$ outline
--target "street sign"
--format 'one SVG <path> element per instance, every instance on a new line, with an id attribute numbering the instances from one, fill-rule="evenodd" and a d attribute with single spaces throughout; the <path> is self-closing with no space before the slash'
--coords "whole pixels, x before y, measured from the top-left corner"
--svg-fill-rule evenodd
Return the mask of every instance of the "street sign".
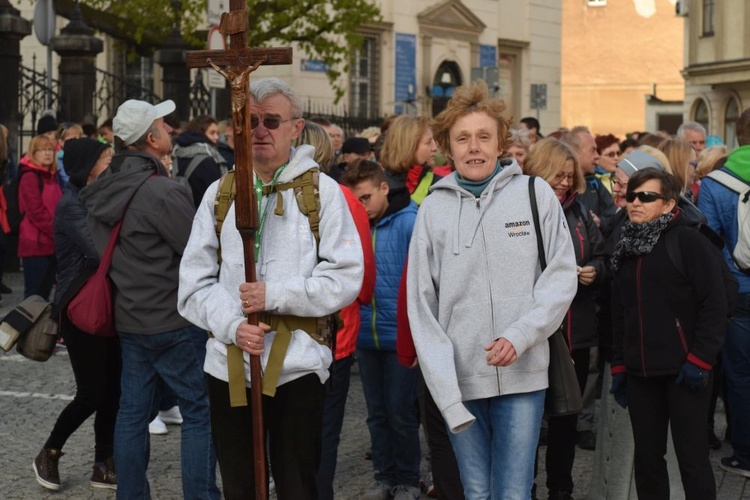
<path id="1" fill-rule="evenodd" d="M 209 50 L 226 50 L 226 40 L 219 30 L 219 26 L 214 26 L 209 30 L 207 46 Z M 222 89 L 226 88 L 226 79 L 212 68 L 207 69 L 208 74 L 207 83 L 208 87 L 212 89 Z"/>
<path id="2" fill-rule="evenodd" d="M 35 34 L 41 44 L 47 46 L 55 33 L 55 13 L 52 0 L 36 0 L 34 8 L 34 17 L 33 21 Z"/>

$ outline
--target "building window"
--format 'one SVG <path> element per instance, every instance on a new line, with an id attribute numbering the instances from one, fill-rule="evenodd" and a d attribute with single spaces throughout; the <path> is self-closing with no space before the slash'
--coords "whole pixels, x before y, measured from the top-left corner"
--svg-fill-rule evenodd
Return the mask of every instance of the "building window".
<path id="1" fill-rule="evenodd" d="M 736 122 L 740 114 L 740 106 L 736 98 L 731 97 L 727 103 L 724 119 L 724 142 L 730 150 L 737 147 L 736 134 Z"/>
<path id="2" fill-rule="evenodd" d="M 350 68 L 350 108 L 353 116 L 368 118 L 376 118 L 379 114 L 379 102 L 380 58 L 378 36 L 365 34 L 362 47 L 356 51 Z"/>
<path id="3" fill-rule="evenodd" d="M 716 0 L 703 0 L 703 36 L 714 36 L 715 14 L 715 8 Z"/>
<path id="4" fill-rule="evenodd" d="M 694 105 L 693 120 L 699 123 L 709 132 L 709 111 L 708 106 L 705 100 L 701 98 L 699 98 Z"/>

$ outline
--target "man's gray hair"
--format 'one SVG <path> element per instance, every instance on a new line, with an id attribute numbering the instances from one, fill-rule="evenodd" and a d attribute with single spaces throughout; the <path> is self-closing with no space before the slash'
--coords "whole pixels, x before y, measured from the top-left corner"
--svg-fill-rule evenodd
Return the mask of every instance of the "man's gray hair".
<path id="1" fill-rule="evenodd" d="M 704 137 L 707 136 L 707 132 L 703 125 L 697 122 L 693 121 L 686 121 L 681 124 L 676 133 L 676 136 L 684 139 L 687 131 L 693 131 L 701 133 Z"/>
<path id="2" fill-rule="evenodd" d="M 294 89 L 281 79 L 275 78 L 264 78 L 251 82 L 250 87 L 250 91 L 256 103 L 260 103 L 269 98 L 275 95 L 280 94 L 287 98 L 291 104 L 292 118 L 302 118 L 302 112 L 300 100 Z"/>
<path id="3" fill-rule="evenodd" d="M 585 126 L 580 125 L 576 126 L 562 136 L 560 140 L 572 149 L 574 153 L 579 154 L 580 152 L 580 134 L 584 133 L 591 134 L 589 128 Z"/>

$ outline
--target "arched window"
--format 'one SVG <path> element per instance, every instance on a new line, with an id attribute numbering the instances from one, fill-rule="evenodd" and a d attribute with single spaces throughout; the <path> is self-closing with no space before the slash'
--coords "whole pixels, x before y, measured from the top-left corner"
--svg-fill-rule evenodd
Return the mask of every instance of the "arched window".
<path id="1" fill-rule="evenodd" d="M 709 132 L 709 111 L 708 106 L 705 100 L 699 97 L 696 101 L 693 107 L 693 120 L 701 124 Z"/>
<path id="2" fill-rule="evenodd" d="M 441 112 L 446 106 L 456 87 L 460 86 L 462 82 L 460 70 L 457 64 L 453 61 L 444 61 L 439 67 L 434 77 L 431 89 L 432 105 L 432 113 L 434 117 Z"/>
<path id="3" fill-rule="evenodd" d="M 740 106 L 737 99 L 731 96 L 726 106 L 724 120 L 724 142 L 730 151 L 737 146 L 736 135 L 736 122 L 740 114 Z"/>

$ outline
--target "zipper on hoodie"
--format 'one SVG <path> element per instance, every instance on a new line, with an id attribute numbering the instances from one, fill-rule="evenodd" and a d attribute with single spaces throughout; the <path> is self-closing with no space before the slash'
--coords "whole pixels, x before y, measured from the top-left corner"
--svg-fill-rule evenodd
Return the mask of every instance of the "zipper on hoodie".
<path id="1" fill-rule="evenodd" d="M 682 326 L 678 318 L 675 318 L 676 325 L 677 329 L 683 348 L 686 353 L 688 352 L 688 349 Z"/>
<path id="2" fill-rule="evenodd" d="M 568 348 L 571 355 L 573 351 L 572 332 L 572 308 L 569 309 L 566 315 L 567 319 L 567 326 L 566 330 L 568 341 Z"/>
<path id="3" fill-rule="evenodd" d="M 376 325 L 376 316 L 377 312 L 375 295 L 373 292 L 373 296 L 371 302 L 371 326 L 373 337 L 374 344 L 376 349 L 380 349 L 379 343 L 379 339 L 377 334 Z M 377 228 L 375 226 L 372 230 L 372 237 L 373 253 L 375 252 Z"/>
<path id="4" fill-rule="evenodd" d="M 484 229 L 480 222 L 482 236 L 484 260 L 485 260 L 485 270 L 488 277 L 487 282 L 488 293 L 490 310 L 491 326 L 493 330 L 493 337 L 494 335 L 494 309 L 492 291 L 490 279 L 490 266 L 488 258 L 486 239 Z M 501 390 L 500 370 L 496 366 L 496 378 L 499 392 Z M 479 198 L 477 198 L 477 208 L 479 208 Z"/>
<path id="5" fill-rule="evenodd" d="M 644 377 L 647 377 L 645 361 L 645 345 L 643 327 L 642 300 L 641 275 L 642 271 L 642 256 L 637 257 L 636 282 L 636 286 L 638 310 L 640 345 L 641 354 L 642 372 Z"/>

